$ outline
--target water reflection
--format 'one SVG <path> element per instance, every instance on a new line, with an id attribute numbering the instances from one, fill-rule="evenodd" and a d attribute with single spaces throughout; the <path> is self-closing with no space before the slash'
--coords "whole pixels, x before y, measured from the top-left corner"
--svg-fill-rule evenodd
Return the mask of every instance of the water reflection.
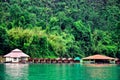
<path id="1" fill-rule="evenodd" d="M 28 78 L 28 64 L 5 64 L 5 71 L 6 75 L 5 80 L 28 80 L 27 76 Z"/>
<path id="2" fill-rule="evenodd" d="M 5 80 L 5 74 L 3 73 L 5 73 L 4 69 L 5 71 L 4 66 L 4 64 L 0 64 L 0 80 Z"/>
<path id="3" fill-rule="evenodd" d="M 33 64 L 35 65 L 31 64 L 29 68 L 29 80 L 119 80 L 119 77 L 118 70 L 117 66 L 113 65 L 103 65 L 105 66 L 98 65 L 94 66 L 96 65 L 88 65 L 72 64 Z"/>
<path id="4" fill-rule="evenodd" d="M 88 65 L 72 64 L 3 64 L 1 65 L 0 66 L 0 80 L 120 80 L 120 77 L 119 73 L 120 69 L 120 66 L 114 65 Z"/>
<path id="5" fill-rule="evenodd" d="M 102 80 L 100 79 L 105 80 L 119 80 L 118 76 L 119 76 L 118 72 L 116 71 L 118 70 L 116 66 L 117 65 L 110 65 L 98 64 L 94 64 L 92 65 L 87 65 L 85 71 L 84 69 L 84 73 L 83 74 L 87 75 L 86 79 L 84 80 L 90 80 L 88 79 L 95 80 Z"/>
<path id="6" fill-rule="evenodd" d="M 113 66 L 114 67 L 118 65 L 115 64 L 86 64 L 82 65 L 84 66 L 88 67 L 86 66 L 91 67 L 112 67 Z"/>
<path id="7" fill-rule="evenodd" d="M 30 63 L 29 72 L 29 80 L 80 80 L 80 75 L 82 74 L 79 73 L 80 69 L 80 64 L 33 64 L 35 65 L 31 64 Z"/>

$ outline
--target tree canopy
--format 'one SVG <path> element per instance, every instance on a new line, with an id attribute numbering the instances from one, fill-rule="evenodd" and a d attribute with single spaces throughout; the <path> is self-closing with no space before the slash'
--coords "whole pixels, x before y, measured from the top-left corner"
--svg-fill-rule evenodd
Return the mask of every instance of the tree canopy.
<path id="1" fill-rule="evenodd" d="M 12 50 L 13 49 L 18 48 L 22 50 L 27 54 L 28 54 L 32 57 L 52 58 L 57 57 L 74 57 L 76 56 L 83 57 L 95 54 L 104 54 L 109 56 L 116 57 L 120 58 L 120 8 L 120 4 L 119 0 L 0 0 L 0 55 L 2 55 L 6 54 Z"/>

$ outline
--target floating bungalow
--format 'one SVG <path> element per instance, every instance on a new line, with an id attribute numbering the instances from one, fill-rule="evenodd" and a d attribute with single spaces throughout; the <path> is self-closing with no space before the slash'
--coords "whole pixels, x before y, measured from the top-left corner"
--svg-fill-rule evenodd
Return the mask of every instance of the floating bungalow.
<path id="1" fill-rule="evenodd" d="M 46 58 L 45 61 L 47 63 L 51 63 L 51 59 L 50 58 Z"/>
<path id="2" fill-rule="evenodd" d="M 104 55 L 97 54 L 97 55 L 90 56 L 83 58 L 82 57 L 83 63 L 85 63 L 90 64 L 88 63 L 93 64 L 97 64 L 95 63 L 99 64 L 103 64 L 106 63 L 110 64 L 114 64 L 116 60 L 116 58 L 109 57 Z"/>
<path id="3" fill-rule="evenodd" d="M 52 58 L 54 59 L 46 58 L 28 58 L 28 63 L 76 63 L 76 61 L 72 58 Z"/>
<path id="4" fill-rule="evenodd" d="M 80 63 L 80 57 L 75 57 L 74 60 L 75 63 Z"/>
<path id="5" fill-rule="evenodd" d="M 68 58 L 69 63 L 74 63 L 75 62 L 73 58 Z"/>
<path id="6" fill-rule="evenodd" d="M 4 54 L 5 60 L 5 62 L 22 62 L 25 61 L 23 62 L 28 61 L 29 55 L 28 55 L 24 53 L 20 50 L 19 49 L 15 49 L 13 50 L 9 53 L 5 55 Z"/>
<path id="7" fill-rule="evenodd" d="M 62 63 L 63 62 L 62 58 L 56 58 L 57 63 Z"/>
<path id="8" fill-rule="evenodd" d="M 120 64 L 120 58 L 119 60 L 117 57 L 116 64 Z"/>

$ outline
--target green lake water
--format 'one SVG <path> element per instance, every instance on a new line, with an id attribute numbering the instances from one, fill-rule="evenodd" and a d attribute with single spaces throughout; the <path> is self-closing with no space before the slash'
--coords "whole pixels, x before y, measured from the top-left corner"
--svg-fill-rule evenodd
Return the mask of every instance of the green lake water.
<path id="1" fill-rule="evenodd" d="M 120 66 L 118 65 L 89 65 L 73 64 L 0 64 L 0 80 L 120 80 Z"/>

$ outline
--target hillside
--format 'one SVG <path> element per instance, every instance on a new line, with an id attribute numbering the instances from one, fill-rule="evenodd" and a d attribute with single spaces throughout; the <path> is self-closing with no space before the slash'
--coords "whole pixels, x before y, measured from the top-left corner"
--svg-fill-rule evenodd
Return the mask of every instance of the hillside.
<path id="1" fill-rule="evenodd" d="M 116 57 L 120 58 L 120 4 L 119 0 L 0 0 L 0 53 L 1 55 L 6 54 L 12 50 L 12 49 L 19 48 L 32 57 L 42 57 L 46 58 L 61 57 L 73 57 L 78 56 L 82 57 L 94 54 L 104 54 L 109 56 Z"/>

